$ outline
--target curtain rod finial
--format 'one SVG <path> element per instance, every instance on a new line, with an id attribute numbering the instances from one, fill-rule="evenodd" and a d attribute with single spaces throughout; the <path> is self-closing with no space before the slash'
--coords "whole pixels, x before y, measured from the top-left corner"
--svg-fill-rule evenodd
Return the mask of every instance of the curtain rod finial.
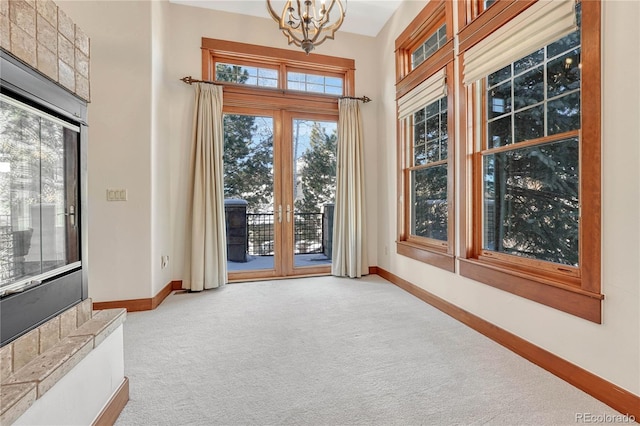
<path id="1" fill-rule="evenodd" d="M 371 99 L 369 97 L 365 96 L 362 97 L 362 102 L 365 103 L 367 103 L 371 101 Z"/>
<path id="2" fill-rule="evenodd" d="M 191 85 L 193 82 L 194 81 L 191 76 L 187 76 L 180 79 L 180 80 L 187 84 Z"/>

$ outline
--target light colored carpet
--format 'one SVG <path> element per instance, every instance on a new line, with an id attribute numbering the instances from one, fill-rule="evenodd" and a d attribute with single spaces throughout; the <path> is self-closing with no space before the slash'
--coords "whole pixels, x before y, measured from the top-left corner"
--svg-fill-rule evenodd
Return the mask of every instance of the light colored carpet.
<path id="1" fill-rule="evenodd" d="M 614 410 L 375 275 L 356 280 L 327 277 L 232 284 L 221 289 L 195 294 L 171 294 L 157 310 L 130 314 L 125 324 L 125 373 L 130 379 L 130 399 L 116 425 L 271 425 L 282 424 L 309 425 L 543 425 L 576 424 L 576 413 L 619 414 Z"/>

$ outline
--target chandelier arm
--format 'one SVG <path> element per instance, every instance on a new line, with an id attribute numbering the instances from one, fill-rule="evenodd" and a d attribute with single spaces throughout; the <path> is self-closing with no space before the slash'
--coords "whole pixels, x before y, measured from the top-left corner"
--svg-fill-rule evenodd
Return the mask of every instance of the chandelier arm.
<path id="1" fill-rule="evenodd" d="M 288 44 L 294 44 L 299 47 L 301 47 L 303 40 L 298 36 L 294 33 L 289 31 L 283 30 L 282 32 L 288 40 Z"/>
<path id="2" fill-rule="evenodd" d="M 308 33 L 309 29 L 308 25 L 309 19 L 309 7 L 305 0 L 305 11 L 306 12 L 302 13 L 302 7 L 301 0 L 296 0 L 298 8 L 298 13 L 300 17 L 300 28 L 302 35 L 302 40 L 309 40 Z"/>
<path id="3" fill-rule="evenodd" d="M 294 33 L 287 31 L 283 30 L 283 34 L 288 38 L 288 44 L 294 43 L 298 46 L 300 46 L 303 40 L 298 36 Z"/>
<path id="4" fill-rule="evenodd" d="M 268 11 L 272 18 L 276 21 L 280 23 L 281 21 L 281 16 L 277 15 L 271 4 L 271 0 L 266 0 L 267 8 Z M 286 8 L 286 3 L 285 5 L 285 10 Z M 283 11 L 283 16 L 284 14 L 284 9 Z"/>
<path id="5" fill-rule="evenodd" d="M 332 9 L 337 3 L 339 11 L 339 16 L 338 20 L 334 23 L 324 28 L 329 31 L 334 31 L 338 29 L 342 24 L 344 20 L 345 13 L 345 9 L 344 9 L 340 0 L 332 0 L 330 4 L 330 6 L 327 10 L 327 16 Z"/>
<path id="6" fill-rule="evenodd" d="M 298 26 L 302 21 L 302 15 L 300 12 L 300 4 L 298 0 L 297 3 L 298 8 L 293 8 L 291 5 L 291 0 L 288 0 L 287 5 L 287 9 L 289 14 L 292 19 L 298 22 Z M 284 17 L 284 13 L 283 11 L 283 15 Z"/>
<path id="7" fill-rule="evenodd" d="M 320 21 L 321 23 L 321 25 L 325 25 L 328 21 L 329 23 L 329 17 L 330 13 L 334 6 L 336 2 L 336 0 L 330 0 L 329 6 L 327 8 L 326 6 L 325 12 L 323 16 Z"/>

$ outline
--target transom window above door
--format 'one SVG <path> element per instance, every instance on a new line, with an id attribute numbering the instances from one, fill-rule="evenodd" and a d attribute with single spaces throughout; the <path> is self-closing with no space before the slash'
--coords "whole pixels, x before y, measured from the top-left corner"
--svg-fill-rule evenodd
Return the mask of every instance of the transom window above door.
<path id="1" fill-rule="evenodd" d="M 263 94 L 273 91 L 284 95 L 325 97 L 332 102 L 339 96 L 352 96 L 354 68 L 352 60 L 322 55 L 306 56 L 302 59 L 296 55 L 298 52 L 226 41 L 203 38 L 203 49 L 207 57 L 203 58 L 209 76 L 205 76 L 205 80 L 213 80 L 222 84 L 231 91 L 263 90 Z"/>
<path id="2" fill-rule="evenodd" d="M 340 96 L 343 95 L 343 78 L 338 76 L 333 76 L 312 74 L 301 72 L 295 72 L 289 71 L 287 74 L 287 88 L 291 90 L 295 90 L 307 92 L 321 93 Z"/>
<path id="3" fill-rule="evenodd" d="M 215 81 L 243 84 L 252 86 L 278 88 L 278 69 L 274 69 L 261 67 L 227 63 L 221 62 L 216 62 L 215 65 L 216 72 Z"/>

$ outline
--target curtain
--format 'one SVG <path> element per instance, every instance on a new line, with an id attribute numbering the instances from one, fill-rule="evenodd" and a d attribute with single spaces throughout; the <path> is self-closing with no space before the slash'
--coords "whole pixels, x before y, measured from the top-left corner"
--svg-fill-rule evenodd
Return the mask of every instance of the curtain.
<path id="1" fill-rule="evenodd" d="M 353 278 L 368 274 L 368 265 L 366 237 L 364 179 L 363 136 L 361 115 L 358 101 L 353 99 L 340 99 L 339 107 L 337 170 L 336 197 L 334 218 L 332 264 L 332 274 L 336 276 L 347 276 Z"/>
<path id="2" fill-rule="evenodd" d="M 222 87 L 204 83 L 195 83 L 195 110 L 194 114 L 191 163 L 191 179 L 187 225 L 187 235 L 185 259 L 185 275 L 182 288 L 194 291 L 219 287 L 225 284 L 227 278 L 226 237 L 223 178 L 223 125 L 222 108 L 223 102 Z"/>

